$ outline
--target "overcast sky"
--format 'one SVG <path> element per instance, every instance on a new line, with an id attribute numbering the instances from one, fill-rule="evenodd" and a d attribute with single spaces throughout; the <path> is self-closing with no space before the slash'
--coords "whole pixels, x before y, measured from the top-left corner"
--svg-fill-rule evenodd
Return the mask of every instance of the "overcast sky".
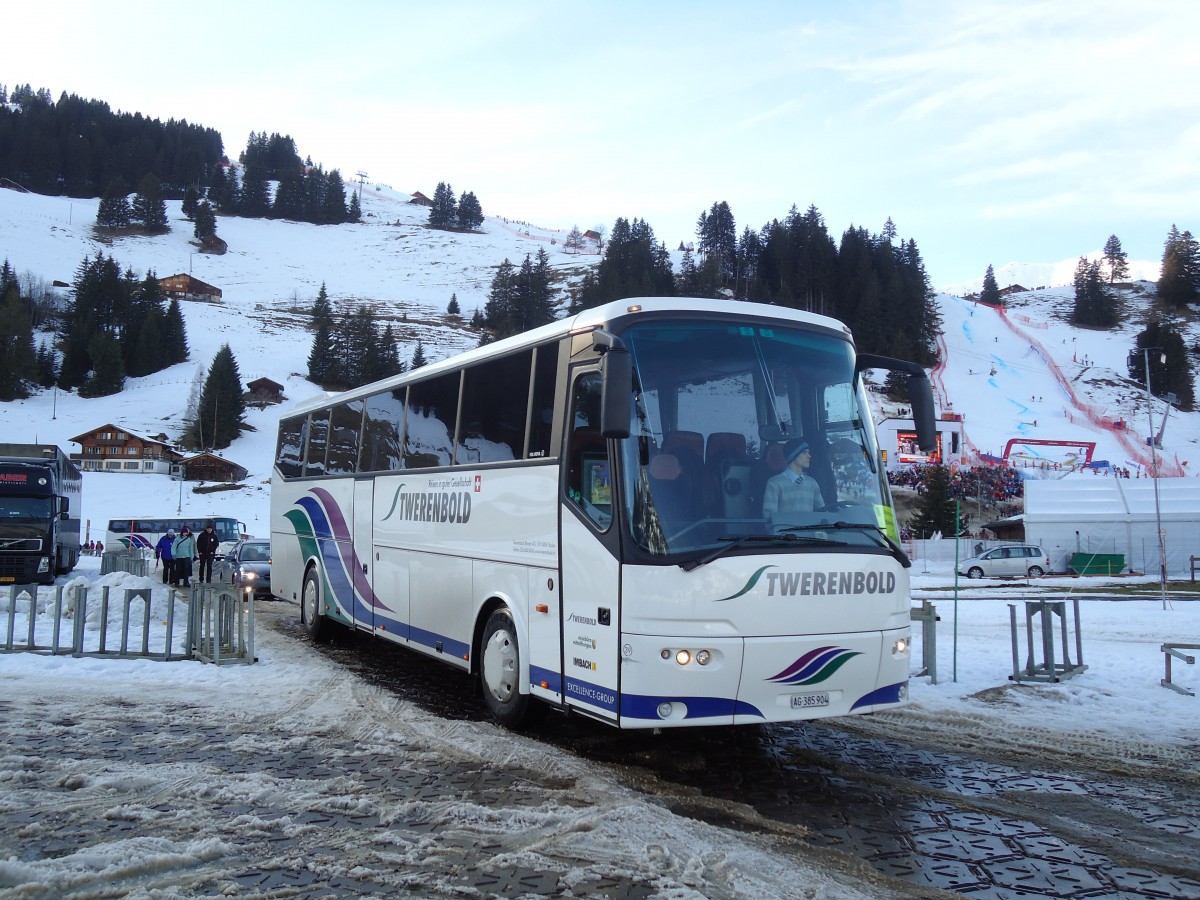
<path id="1" fill-rule="evenodd" d="M 6 9 L 0 81 L 103 99 L 115 109 L 189 121 L 220 130 L 229 156 L 237 157 L 251 131 L 292 135 L 301 154 L 352 179 L 358 171 L 398 189 L 431 193 L 439 180 L 476 194 L 486 212 L 553 227 L 611 225 L 617 216 L 645 218 L 671 249 L 694 237 L 695 220 L 716 201 L 728 201 L 741 232 L 815 203 L 836 239 L 851 224 L 877 232 L 891 215 L 902 237 L 916 238 L 935 286 L 981 277 L 988 264 L 1056 261 L 1099 249 L 1114 232 L 1132 258 L 1158 260 L 1170 225 L 1200 232 L 1200 128 L 1199 3 L 1186 0 L 899 2 L 561 2 L 261 2 L 224 8 L 177 2 L 41 2 Z"/>

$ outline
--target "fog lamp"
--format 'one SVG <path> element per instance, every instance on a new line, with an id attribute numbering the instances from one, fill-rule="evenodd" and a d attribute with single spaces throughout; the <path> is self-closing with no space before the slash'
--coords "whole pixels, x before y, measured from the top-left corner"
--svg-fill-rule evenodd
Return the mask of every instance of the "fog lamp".
<path id="1" fill-rule="evenodd" d="M 696 655 L 696 660 L 699 665 L 704 666 L 710 662 L 711 656 L 710 652 L 706 650 L 699 650 Z"/>
<path id="2" fill-rule="evenodd" d="M 687 665 L 691 659 L 691 653 L 687 650 L 678 650 L 675 655 L 675 661 L 681 666 Z"/>
<path id="3" fill-rule="evenodd" d="M 657 715 L 662 719 L 670 718 L 673 712 L 673 704 L 669 702 L 662 702 L 657 707 Z"/>

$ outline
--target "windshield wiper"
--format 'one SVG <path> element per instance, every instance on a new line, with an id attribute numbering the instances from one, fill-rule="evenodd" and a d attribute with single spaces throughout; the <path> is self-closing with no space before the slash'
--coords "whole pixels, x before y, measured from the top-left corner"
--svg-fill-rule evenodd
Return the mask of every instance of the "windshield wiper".
<path id="1" fill-rule="evenodd" d="M 756 535 L 724 536 L 716 539 L 726 543 L 722 546 L 713 549 L 701 556 L 679 565 L 685 571 L 690 571 L 703 566 L 719 558 L 735 548 L 748 543 L 770 543 L 782 546 L 792 546 L 798 544 L 809 546 L 846 546 L 845 542 L 816 537 L 782 533 L 773 535 Z"/>
<path id="2" fill-rule="evenodd" d="M 803 531 L 844 530 L 858 530 L 877 539 L 879 546 L 891 550 L 893 554 L 906 568 L 911 566 L 911 561 L 903 550 L 885 531 L 876 524 L 870 523 L 855 523 L 840 521 L 835 523 L 823 524 L 813 524 L 793 526 L 781 530 L 785 533 Z"/>

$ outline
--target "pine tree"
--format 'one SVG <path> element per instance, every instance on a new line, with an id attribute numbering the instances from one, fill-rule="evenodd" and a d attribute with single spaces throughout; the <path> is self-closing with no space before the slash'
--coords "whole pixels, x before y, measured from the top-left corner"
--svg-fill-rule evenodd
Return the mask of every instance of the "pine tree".
<path id="1" fill-rule="evenodd" d="M 1104 247 L 1103 256 L 1109 267 L 1109 276 L 1108 281 L 1110 285 L 1119 280 L 1124 280 L 1129 276 L 1130 270 L 1127 253 L 1123 250 L 1119 238 L 1114 234 L 1109 237 Z"/>
<path id="2" fill-rule="evenodd" d="M 1180 332 L 1168 323 L 1156 317 L 1150 320 L 1144 330 L 1137 335 L 1135 346 L 1129 355 L 1127 363 L 1130 377 L 1144 386 L 1146 382 L 1146 366 L 1149 366 L 1150 390 L 1156 396 L 1165 398 L 1167 394 L 1175 393 L 1177 407 L 1184 411 L 1192 411 L 1195 405 L 1194 378 L 1190 357 Z"/>
<path id="3" fill-rule="evenodd" d="M 992 265 L 989 264 L 985 274 L 982 287 L 979 298 L 980 302 L 993 306 L 1001 306 L 1001 299 L 997 283 Z"/>
<path id="4" fill-rule="evenodd" d="M 191 183 L 185 187 L 181 205 L 181 211 L 188 220 L 193 220 L 197 210 L 200 200 L 199 192 L 195 184 Z"/>
<path id="5" fill-rule="evenodd" d="M 33 342 L 32 321 L 29 306 L 21 296 L 15 280 L 1 279 L 7 283 L 0 297 L 0 402 L 29 396 L 25 383 L 37 379 L 37 360 Z"/>
<path id="6" fill-rule="evenodd" d="M 352 192 L 350 198 L 348 209 L 346 217 L 346 221 L 356 223 L 361 221 L 362 215 L 360 196 L 360 192 Z"/>
<path id="7" fill-rule="evenodd" d="M 305 209 L 306 203 L 305 180 L 300 170 L 285 169 L 281 175 L 270 214 L 272 218 L 283 219 L 294 221 L 304 221 L 306 217 Z"/>
<path id="8" fill-rule="evenodd" d="M 189 350 L 186 333 L 186 328 L 178 299 L 172 298 L 167 306 L 162 329 L 163 343 L 162 362 L 165 367 L 186 361 L 189 356 Z"/>
<path id="9" fill-rule="evenodd" d="M 453 293 L 446 310 L 448 316 L 457 317 L 461 316 L 461 311 L 459 303 L 457 299 L 456 293 Z"/>
<path id="10" fill-rule="evenodd" d="M 949 470 L 943 465 L 934 465 L 927 468 L 925 480 L 925 491 L 920 497 L 917 511 L 909 522 L 909 529 L 925 538 L 938 532 L 947 537 L 955 537 L 956 503 L 951 494 Z M 968 518 L 959 505 L 958 510 L 959 534 L 967 533 Z"/>
<path id="11" fill-rule="evenodd" d="M 428 223 L 430 227 L 440 229 L 452 229 L 457 223 L 457 206 L 451 186 L 444 182 L 439 182 L 435 190 L 432 204 L 430 210 Z"/>
<path id="12" fill-rule="evenodd" d="M 1100 261 L 1090 262 L 1082 256 L 1077 265 L 1074 278 L 1075 294 L 1075 303 L 1071 320 L 1072 324 L 1110 328 L 1118 322 L 1118 312 L 1115 296 L 1102 278 Z"/>
<path id="13" fill-rule="evenodd" d="M 236 210 L 239 215 L 254 218 L 265 218 L 270 211 L 270 190 L 265 168 L 257 163 L 250 163 L 243 169 L 240 189 L 237 193 Z"/>
<path id="14" fill-rule="evenodd" d="M 325 189 L 319 211 L 315 220 L 319 224 L 340 224 L 346 221 L 347 215 L 345 189 L 339 170 L 333 169 L 326 178 Z"/>
<path id="15" fill-rule="evenodd" d="M 480 204 L 473 192 L 464 192 L 459 200 L 456 217 L 458 228 L 469 230 L 480 227 L 484 221 L 484 215 Z"/>
<path id="16" fill-rule="evenodd" d="M 503 336 L 517 333 L 515 322 L 518 316 L 517 309 L 517 278 L 515 266 L 506 258 L 499 266 L 492 282 L 483 312 L 483 324 L 495 334 Z"/>
<path id="17" fill-rule="evenodd" d="M 315 330 L 323 325 L 330 330 L 334 324 L 333 310 L 326 289 L 325 282 L 322 282 L 311 311 L 311 321 L 310 328 Z"/>
<path id="18" fill-rule="evenodd" d="M 315 327 L 314 338 L 307 361 L 308 369 L 307 379 L 322 387 L 332 383 L 331 375 L 334 368 L 331 351 L 332 339 L 332 322 L 322 320 Z"/>
<path id="19" fill-rule="evenodd" d="M 120 345 L 113 334 L 108 332 L 98 332 L 93 337 L 87 349 L 93 365 L 90 377 L 79 387 L 79 396 L 84 397 L 110 396 L 121 392 L 125 382 L 125 372 Z"/>
<path id="20" fill-rule="evenodd" d="M 123 180 L 118 177 L 111 181 L 99 203 L 97 214 L 96 224 L 101 227 L 116 229 L 128 227 L 131 221 L 132 214 L 128 198 L 128 190 Z"/>
<path id="21" fill-rule="evenodd" d="M 414 350 L 410 366 L 410 371 L 414 371 L 428 364 L 422 343 L 419 339 Z"/>
<path id="22" fill-rule="evenodd" d="M 214 358 L 199 398 L 196 416 L 183 437 L 185 445 L 197 449 L 222 449 L 228 447 L 244 430 L 245 403 L 241 379 L 236 360 L 229 345 L 224 344 Z"/>
<path id="23" fill-rule="evenodd" d="M 216 235 L 216 219 L 214 211 L 207 201 L 201 201 L 194 212 L 194 236 L 199 240 Z"/>
<path id="24" fill-rule="evenodd" d="M 697 224 L 698 251 L 705 256 L 715 256 L 717 260 L 717 270 L 724 281 L 732 282 L 736 273 L 737 232 L 733 215 L 727 201 L 714 202 L 708 214 L 702 213 Z"/>
<path id="25" fill-rule="evenodd" d="M 1172 225 L 1165 243 L 1157 289 L 1158 296 L 1163 302 L 1178 307 L 1182 307 L 1200 297 L 1200 254 L 1189 232 L 1180 233 L 1176 226 Z"/>
<path id="26" fill-rule="evenodd" d="M 148 173 L 141 180 L 131 208 L 132 219 L 141 223 L 145 232 L 151 234 L 163 233 L 169 230 L 166 204 L 163 198 L 161 180 L 153 173 Z"/>

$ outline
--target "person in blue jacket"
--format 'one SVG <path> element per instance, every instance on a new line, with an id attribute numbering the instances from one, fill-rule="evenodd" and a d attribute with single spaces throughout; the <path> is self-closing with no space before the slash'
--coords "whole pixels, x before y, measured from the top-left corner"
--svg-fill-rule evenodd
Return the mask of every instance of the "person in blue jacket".
<path id="1" fill-rule="evenodd" d="M 162 580 L 164 584 L 172 583 L 173 547 L 176 535 L 173 529 L 169 530 L 160 538 L 155 547 L 155 559 L 162 561 L 163 569 Z"/>

